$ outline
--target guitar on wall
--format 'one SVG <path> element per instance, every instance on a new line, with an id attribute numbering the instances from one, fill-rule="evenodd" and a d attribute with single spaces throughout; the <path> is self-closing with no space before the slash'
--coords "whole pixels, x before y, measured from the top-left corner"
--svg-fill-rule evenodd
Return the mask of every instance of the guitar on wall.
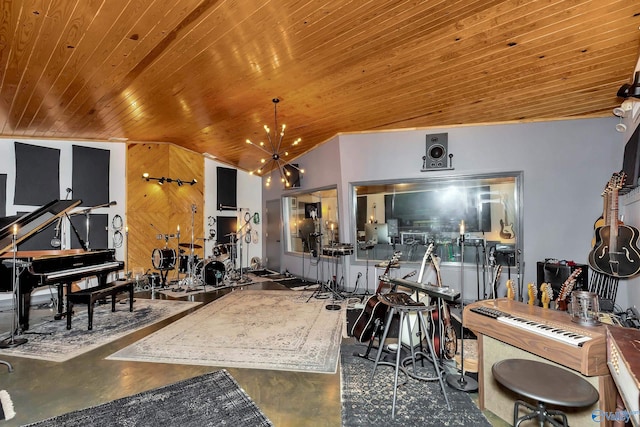
<path id="1" fill-rule="evenodd" d="M 443 299 L 438 298 L 437 310 L 431 310 L 431 323 L 430 328 L 432 332 L 432 341 L 435 353 L 440 358 L 444 356 L 447 359 L 453 359 L 457 351 L 457 338 L 455 329 L 452 324 L 448 305 Z M 440 261 L 437 256 L 432 256 L 432 264 L 436 273 L 437 286 L 442 288 L 442 283 L 439 265 Z"/>
<path id="2" fill-rule="evenodd" d="M 504 209 L 504 220 L 500 218 L 500 230 L 499 234 L 502 239 L 511 239 L 515 238 L 515 233 L 513 229 L 513 223 L 508 222 L 507 210 L 507 206 L 503 197 L 502 202 Z"/>
<path id="3" fill-rule="evenodd" d="M 567 311 L 567 297 L 572 291 L 578 276 L 581 274 L 582 270 L 581 268 L 576 268 L 565 281 L 561 287 L 556 300 L 556 309 L 563 311 Z"/>
<path id="4" fill-rule="evenodd" d="M 623 278 L 637 275 L 640 271 L 640 252 L 638 246 L 639 231 L 635 228 L 621 223 L 618 217 L 618 197 L 619 191 L 623 186 L 626 175 L 623 171 L 614 176 L 609 205 L 608 224 L 599 228 L 596 233 L 596 245 L 589 254 L 588 261 L 593 268 L 605 274 Z"/>
<path id="5" fill-rule="evenodd" d="M 369 298 L 351 330 L 351 334 L 360 342 L 372 341 L 377 324 L 383 320 L 387 311 L 387 306 L 381 302 L 379 296 L 386 283 L 383 279 L 387 276 L 392 265 L 398 262 L 402 253 L 400 252 L 394 252 L 388 263 L 382 276 L 375 294 Z"/>

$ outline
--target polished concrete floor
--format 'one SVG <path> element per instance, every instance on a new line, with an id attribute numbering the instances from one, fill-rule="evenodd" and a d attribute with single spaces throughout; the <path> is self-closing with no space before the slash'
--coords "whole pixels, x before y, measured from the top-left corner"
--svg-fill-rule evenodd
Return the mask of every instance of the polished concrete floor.
<path id="1" fill-rule="evenodd" d="M 9 372 L 0 364 L 0 388 L 9 391 L 17 414 L 12 420 L 0 422 L 4 426 L 16 426 L 102 403 L 216 370 L 224 367 L 213 367 L 104 360 L 107 356 L 175 320 L 174 318 L 149 327 L 109 344 L 63 363 L 59 363 L 12 357 L 0 357 L 13 365 L 13 372 Z M 324 374 L 228 368 L 229 372 L 272 422 L 278 427 L 332 427 L 341 425 L 340 374 Z M 227 293 L 229 289 L 188 296 L 189 299 L 207 303 Z M 51 318 L 53 313 L 49 308 L 35 308 L 31 310 L 32 325 L 40 318 Z M 0 331 L 10 331 L 12 315 L 9 309 L 0 314 Z M 244 286 L 248 289 L 288 289 L 271 281 Z M 487 413 L 492 425 L 501 427 L 509 424 Z M 136 294 L 137 298 L 150 298 L 149 291 Z"/>

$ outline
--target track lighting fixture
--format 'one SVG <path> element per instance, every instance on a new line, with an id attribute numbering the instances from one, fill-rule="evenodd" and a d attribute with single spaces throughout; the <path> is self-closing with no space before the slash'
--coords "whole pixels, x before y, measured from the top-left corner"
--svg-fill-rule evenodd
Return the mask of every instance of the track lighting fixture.
<path id="1" fill-rule="evenodd" d="M 190 181 L 180 180 L 182 179 L 176 179 L 164 177 L 157 178 L 155 177 L 150 177 L 149 174 L 145 172 L 141 177 L 147 181 L 154 180 L 160 185 L 163 185 L 165 182 L 170 183 L 174 183 L 174 182 L 180 187 L 186 184 L 192 185 L 192 186 L 196 184 L 198 182 L 195 178 Z"/>

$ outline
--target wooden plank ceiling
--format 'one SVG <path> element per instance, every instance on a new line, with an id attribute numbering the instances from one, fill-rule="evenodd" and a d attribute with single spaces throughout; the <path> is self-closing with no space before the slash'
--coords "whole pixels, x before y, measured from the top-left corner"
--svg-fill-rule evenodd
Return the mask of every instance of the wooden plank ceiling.
<path id="1" fill-rule="evenodd" d="M 0 137 L 76 139 L 171 142 L 197 152 L 213 154 L 224 162 L 249 171 L 259 166 L 263 153 L 244 140 L 265 141 L 263 126 L 275 127 L 273 98 L 279 98 L 277 121 L 288 124 L 282 147 L 292 159 L 339 133 L 447 125 L 564 118 L 607 116 L 623 101 L 615 96 L 620 85 L 631 82 L 640 47 L 640 2 L 629 0 L 428 0 L 338 0 L 240 0 L 0 0 Z M 291 143 L 300 136 L 302 143 L 290 149 Z"/>

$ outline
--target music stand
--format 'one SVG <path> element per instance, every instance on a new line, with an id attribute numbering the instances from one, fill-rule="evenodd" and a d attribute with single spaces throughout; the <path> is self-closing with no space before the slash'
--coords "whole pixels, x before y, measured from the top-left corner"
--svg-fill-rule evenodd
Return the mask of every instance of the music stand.
<path id="1" fill-rule="evenodd" d="M 12 294 L 13 300 L 12 325 L 11 335 L 0 343 L 0 348 L 12 348 L 23 344 L 29 341 L 25 338 L 16 338 L 15 335 L 17 327 L 17 309 L 19 290 L 19 273 L 17 269 L 17 262 L 16 258 L 17 248 L 16 240 L 17 232 L 17 226 L 14 225 L 12 242 L 13 250 L 13 257 L 11 261 L 13 265 L 13 290 Z M 0 361 L 0 363 L 7 365 L 10 372 L 14 369 L 12 367 L 8 362 Z"/>
<path id="2" fill-rule="evenodd" d="M 472 378 L 465 375 L 464 364 L 464 326 L 463 322 L 464 302 L 464 243 L 465 239 L 464 232 L 464 221 L 462 221 L 460 228 L 461 263 L 461 268 L 460 283 L 461 287 L 460 291 L 461 309 L 460 317 L 461 329 L 461 360 L 460 375 L 454 374 L 450 374 L 446 376 L 446 380 L 449 386 L 460 391 L 471 392 L 478 390 L 478 382 Z"/>

